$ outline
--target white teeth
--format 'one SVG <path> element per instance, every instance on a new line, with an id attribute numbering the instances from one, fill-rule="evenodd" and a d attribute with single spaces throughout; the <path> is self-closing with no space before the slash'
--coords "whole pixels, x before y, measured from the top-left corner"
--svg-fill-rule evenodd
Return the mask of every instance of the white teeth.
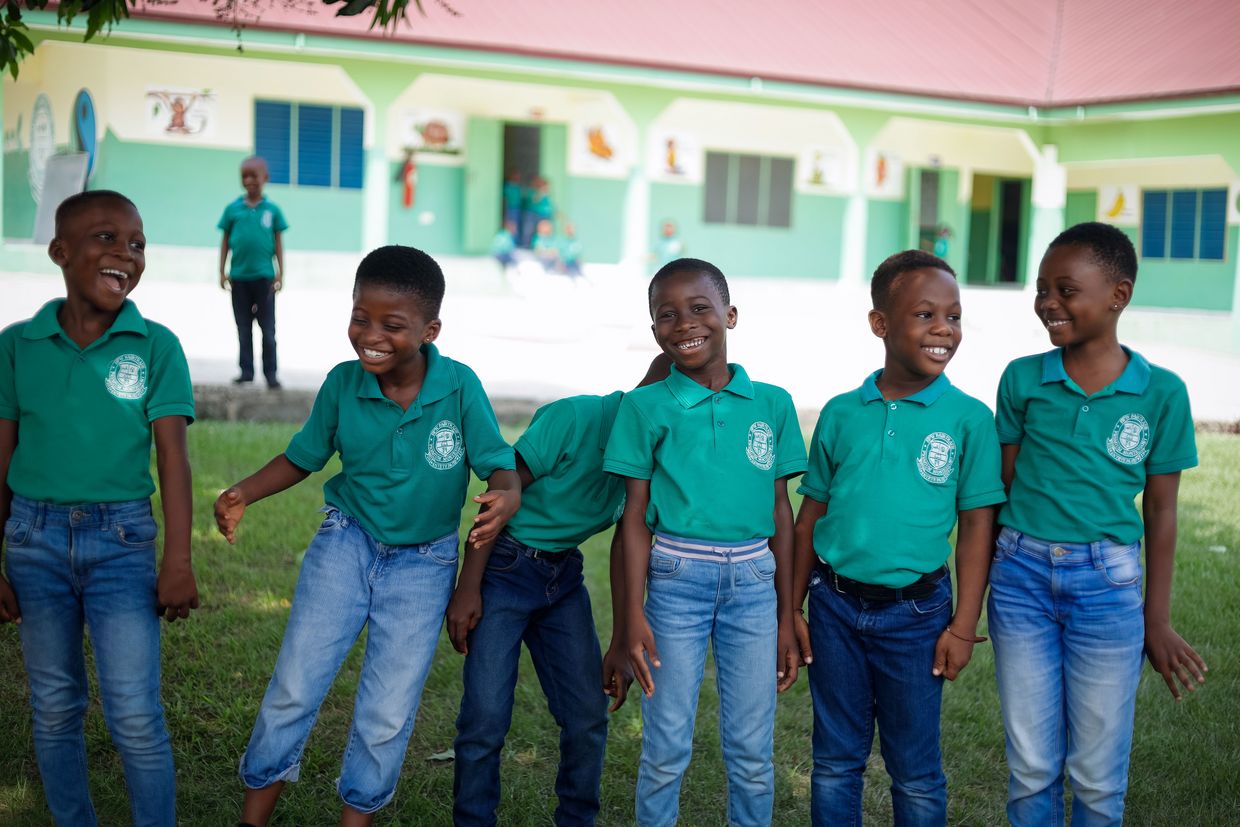
<path id="1" fill-rule="evenodd" d="M 107 268 L 100 270 L 101 274 L 114 276 L 123 280 L 129 278 L 128 274 L 118 270 Z"/>
<path id="2" fill-rule="evenodd" d="M 704 343 L 705 339 L 700 337 L 684 342 L 680 343 L 676 346 L 682 350 L 688 350 L 699 346 Z"/>
<path id="3" fill-rule="evenodd" d="M 1049 320 L 1049 319 L 1045 321 L 1045 326 L 1049 328 L 1060 326 L 1068 323 L 1068 320 Z"/>
<path id="4" fill-rule="evenodd" d="M 363 348 L 363 353 L 367 358 L 374 359 L 381 359 L 391 355 L 389 352 L 378 351 L 367 348 Z"/>
<path id="5" fill-rule="evenodd" d="M 941 356 L 947 354 L 948 350 L 946 347 L 926 347 L 928 348 L 923 348 L 933 355 L 937 355 Z"/>

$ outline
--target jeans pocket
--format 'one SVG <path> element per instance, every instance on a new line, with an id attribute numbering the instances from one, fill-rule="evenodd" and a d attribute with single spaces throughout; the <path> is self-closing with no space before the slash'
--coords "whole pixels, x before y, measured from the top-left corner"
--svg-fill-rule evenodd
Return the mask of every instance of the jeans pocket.
<path id="1" fill-rule="evenodd" d="M 424 545 L 425 551 L 429 559 L 444 566 L 456 566 L 458 559 L 458 537 L 454 534 Z"/>
<path id="2" fill-rule="evenodd" d="M 945 575 L 937 584 L 932 593 L 923 598 L 908 601 L 913 614 L 920 616 L 932 615 L 946 610 L 950 613 L 951 608 L 952 592 L 950 585 L 950 576 Z"/>
<path id="3" fill-rule="evenodd" d="M 776 565 L 772 552 L 768 552 L 752 560 L 746 561 L 754 574 L 759 580 L 766 581 L 772 581 L 776 571 Z"/>
<path id="4" fill-rule="evenodd" d="M 674 556 L 652 549 L 650 555 L 648 571 L 651 578 L 658 579 L 665 579 L 677 577 L 683 568 L 684 558 Z"/>
<path id="5" fill-rule="evenodd" d="M 121 522 L 116 525 L 116 532 L 119 542 L 126 547 L 140 548 L 154 545 L 159 531 L 154 517 L 148 515 Z"/>
<path id="6" fill-rule="evenodd" d="M 506 545 L 496 542 L 488 558 L 486 567 L 488 571 L 499 573 L 507 572 L 515 569 L 519 562 L 521 555 Z"/>
<path id="7" fill-rule="evenodd" d="M 32 523 L 10 517 L 6 522 L 4 528 L 4 538 L 6 547 L 10 549 L 24 547 L 30 539 Z"/>
<path id="8" fill-rule="evenodd" d="M 1100 569 L 1106 582 L 1112 586 L 1121 588 L 1135 585 L 1141 583 L 1142 573 L 1140 562 L 1140 543 L 1135 543 L 1129 546 L 1114 548 L 1111 553 L 1104 556 Z"/>
<path id="9" fill-rule="evenodd" d="M 319 510 L 326 515 L 318 529 L 318 533 L 325 533 L 335 528 L 341 524 L 343 516 L 339 510 L 330 506 L 325 506 Z"/>

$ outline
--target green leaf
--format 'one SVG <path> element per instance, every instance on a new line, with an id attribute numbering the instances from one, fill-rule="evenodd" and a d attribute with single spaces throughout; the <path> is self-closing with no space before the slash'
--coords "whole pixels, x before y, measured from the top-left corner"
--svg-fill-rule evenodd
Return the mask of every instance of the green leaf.
<path id="1" fill-rule="evenodd" d="M 32 54 L 34 50 L 34 46 L 31 40 L 22 32 L 15 27 L 11 27 L 6 32 L 7 36 L 13 43 L 17 49 L 28 54 Z"/>

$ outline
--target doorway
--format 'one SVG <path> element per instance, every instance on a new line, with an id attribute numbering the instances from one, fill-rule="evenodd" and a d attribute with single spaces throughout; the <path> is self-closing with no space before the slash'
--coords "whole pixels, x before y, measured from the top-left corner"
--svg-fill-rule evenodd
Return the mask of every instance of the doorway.
<path id="1" fill-rule="evenodd" d="M 511 221 L 516 224 L 518 245 L 528 247 L 533 230 L 530 219 L 525 209 L 533 182 L 541 173 L 542 149 L 542 128 L 536 125 L 505 123 L 503 129 L 503 174 L 502 197 L 499 207 L 501 223 Z"/>
<path id="2" fill-rule="evenodd" d="M 1023 284 L 1028 232 L 1028 203 L 1030 187 L 1029 179 L 1007 178 L 975 173 L 973 180 L 968 247 L 967 282 L 973 284 Z"/>

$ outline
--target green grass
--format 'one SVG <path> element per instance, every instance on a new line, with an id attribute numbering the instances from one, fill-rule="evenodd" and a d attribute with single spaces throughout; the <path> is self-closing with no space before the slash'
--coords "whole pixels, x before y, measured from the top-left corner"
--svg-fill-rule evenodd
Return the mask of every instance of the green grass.
<path id="1" fill-rule="evenodd" d="M 292 428 L 278 425 L 236 425 L 208 422 L 190 428 L 196 497 L 194 552 L 203 607 L 190 620 L 164 627 L 163 695 L 176 754 L 181 825 L 235 824 L 243 792 L 235 771 L 277 654 L 302 552 L 318 522 L 323 474 L 249 510 L 236 547 L 230 547 L 215 533 L 210 509 L 216 493 L 284 448 Z M 1146 668 L 1139 693 L 1127 823 L 1139 825 L 1218 825 L 1236 822 L 1240 800 L 1236 780 L 1240 760 L 1237 584 L 1240 580 L 1240 438 L 1204 433 L 1199 438 L 1203 467 L 1185 475 L 1181 493 L 1179 558 L 1175 585 L 1174 622 L 1212 667 L 1206 688 L 1175 705 L 1159 677 Z M 950 793 L 950 824 L 1003 824 L 1006 772 L 990 648 L 979 645 L 972 664 L 943 694 L 943 743 Z M 450 825 L 452 764 L 428 762 L 428 756 L 451 747 L 459 698 L 461 661 L 444 637 L 425 691 L 396 798 L 378 817 L 377 824 Z M 501 824 L 550 825 L 558 736 L 527 658 L 522 663 L 513 726 L 505 746 Z M 49 825 L 33 755 L 29 704 L 15 628 L 0 626 L 0 733 L 0 825 Z M 304 755 L 302 781 L 288 787 L 273 825 L 333 824 L 340 806 L 334 790 L 361 657 L 356 646 L 325 703 Z M 808 824 L 811 710 L 804 677 L 779 702 L 776 726 L 776 825 Z M 682 824 L 715 825 L 724 823 L 724 774 L 717 737 L 717 697 L 709 674 L 702 693 L 694 755 L 682 793 Z M 600 825 L 629 825 L 641 730 L 638 706 L 634 699 L 611 720 Z M 94 800 L 104 825 L 129 824 L 122 771 L 95 701 L 87 719 L 87 740 Z M 603 645 L 611 637 L 605 536 L 586 544 L 587 574 Z M 888 783 L 876 750 L 866 777 L 866 824 L 891 823 Z"/>

